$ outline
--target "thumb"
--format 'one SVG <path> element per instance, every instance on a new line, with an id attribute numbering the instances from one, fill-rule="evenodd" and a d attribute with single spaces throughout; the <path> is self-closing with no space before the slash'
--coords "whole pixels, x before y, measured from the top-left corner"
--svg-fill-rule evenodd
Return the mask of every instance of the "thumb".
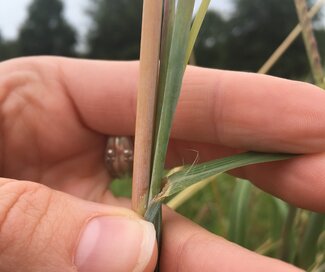
<path id="1" fill-rule="evenodd" d="M 96 272 L 109 271 L 152 271 L 156 260 L 157 250 L 153 225 L 142 220 L 130 210 L 98 204 L 81 200 L 66 194 L 55 191 L 37 183 L 0 179 L 0 271 L 34 271 L 51 271 L 55 272 L 60 271 Z"/>

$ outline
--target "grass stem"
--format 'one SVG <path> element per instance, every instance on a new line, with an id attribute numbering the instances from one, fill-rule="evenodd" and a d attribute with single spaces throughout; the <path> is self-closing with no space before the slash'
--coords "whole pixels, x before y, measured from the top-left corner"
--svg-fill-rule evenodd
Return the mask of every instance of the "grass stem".
<path id="1" fill-rule="evenodd" d="M 140 60 L 140 76 L 138 88 L 137 109 L 135 146 L 134 157 L 132 195 L 132 208 L 138 213 L 143 215 L 146 209 L 151 173 L 151 162 L 153 141 L 157 87 L 160 48 L 161 28 L 162 22 L 163 0 L 144 0 L 143 7 L 143 15 Z"/>
<path id="2" fill-rule="evenodd" d="M 323 69 L 321 64 L 321 60 L 316 39 L 314 34 L 312 22 L 311 18 L 308 15 L 308 8 L 306 0 L 295 0 L 295 4 L 298 16 L 302 30 L 303 37 L 305 45 L 313 76 L 316 84 L 320 86 L 324 86 L 325 81 Z"/>
<path id="3" fill-rule="evenodd" d="M 302 29 L 300 24 L 298 24 L 291 32 L 281 44 L 274 52 L 258 71 L 258 73 L 265 74 L 267 74 L 275 64 L 277 62 L 290 46 L 296 39 L 299 35 L 301 33 Z M 325 2 L 325 0 L 318 0 L 310 10 L 308 13 L 309 18 L 313 18 L 320 10 L 322 6 Z"/>

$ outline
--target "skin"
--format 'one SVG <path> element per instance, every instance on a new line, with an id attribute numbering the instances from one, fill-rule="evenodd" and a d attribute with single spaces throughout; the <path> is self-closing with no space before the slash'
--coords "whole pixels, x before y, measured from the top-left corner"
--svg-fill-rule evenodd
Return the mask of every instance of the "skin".
<path id="1" fill-rule="evenodd" d="M 138 72 L 138 62 L 117 62 L 78 60 L 47 57 L 31 57 L 0 63 L 0 172 L 0 265 L 4 271 L 74 271 L 73 258 L 77 230 L 82 228 L 82 222 L 99 213 L 136 217 L 131 211 L 115 207 L 125 205 L 119 200 L 114 198 L 106 188 L 110 178 L 106 171 L 103 159 L 107 135 L 133 135 L 135 129 L 136 91 Z M 198 153 L 189 150 L 198 150 L 200 162 L 247 150 L 287 152 L 305 154 L 298 158 L 287 161 L 247 167 L 234 171 L 235 175 L 249 179 L 260 188 L 297 206 L 320 212 L 325 212 L 325 171 L 323 166 L 325 162 L 325 94 L 318 88 L 309 84 L 260 75 L 189 67 L 186 74 L 172 132 L 172 137 L 167 163 L 169 167 L 193 162 Z M 165 209 L 161 271 L 217 271 L 278 271 L 298 271 L 298 269 L 279 261 L 257 255 L 210 233 L 171 211 Z M 155 253 L 146 270 L 151 271 L 155 261 Z M 50 248 L 46 247 L 50 236 L 52 242 Z M 26 220 L 26 212 L 30 212 L 30 219 Z M 78 210 L 83 210 L 82 215 L 78 215 Z"/>

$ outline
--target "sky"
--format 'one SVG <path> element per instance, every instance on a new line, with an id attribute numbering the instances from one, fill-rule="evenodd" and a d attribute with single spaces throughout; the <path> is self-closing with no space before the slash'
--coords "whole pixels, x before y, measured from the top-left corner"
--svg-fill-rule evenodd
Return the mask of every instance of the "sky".
<path id="1" fill-rule="evenodd" d="M 22 23 L 26 19 L 27 13 L 27 8 L 32 0 L 0 0 L 0 31 L 2 35 L 5 39 L 14 39 L 17 35 L 17 33 Z M 76 28 L 81 36 L 83 36 L 87 30 L 89 22 L 84 14 L 91 0 L 64 0 L 65 6 L 65 16 L 68 21 Z M 212 0 L 211 7 L 226 10 L 230 8 L 227 0 L 219 1 L 221 0 Z M 198 6 L 201 1 L 196 1 Z"/>

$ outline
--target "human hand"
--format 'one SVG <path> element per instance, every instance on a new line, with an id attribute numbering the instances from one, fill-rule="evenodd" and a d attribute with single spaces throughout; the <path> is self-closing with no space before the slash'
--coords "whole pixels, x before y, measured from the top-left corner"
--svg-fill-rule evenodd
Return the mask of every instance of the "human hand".
<path id="1" fill-rule="evenodd" d="M 132 135 L 134 131 L 136 99 L 137 62 L 111 62 L 76 60 L 59 58 L 39 57 L 13 60 L 0 64 L 1 155 L 0 206 L 0 271 L 133 271 L 152 270 L 156 259 L 154 232 L 151 225 L 141 220 L 129 210 L 117 207 L 120 203 L 106 190 L 109 180 L 103 160 L 107 135 Z M 191 67 L 187 72 L 173 130 L 168 161 L 169 166 L 193 161 L 193 154 L 187 149 L 194 149 L 199 151 L 201 161 L 234 153 L 243 150 L 277 151 L 309 154 L 293 160 L 243 168 L 236 171 L 237 175 L 249 179 L 263 189 L 296 205 L 318 211 L 325 211 L 324 199 L 325 185 L 322 181 L 324 154 L 324 112 L 325 95 L 317 88 L 307 84 L 251 74 L 228 72 Z M 295 271 L 296 269 L 284 263 L 257 255 L 213 235 L 171 212 L 167 211 L 161 261 L 162 271 L 214 271 L 217 266 L 220 270 L 259 271 Z"/>

